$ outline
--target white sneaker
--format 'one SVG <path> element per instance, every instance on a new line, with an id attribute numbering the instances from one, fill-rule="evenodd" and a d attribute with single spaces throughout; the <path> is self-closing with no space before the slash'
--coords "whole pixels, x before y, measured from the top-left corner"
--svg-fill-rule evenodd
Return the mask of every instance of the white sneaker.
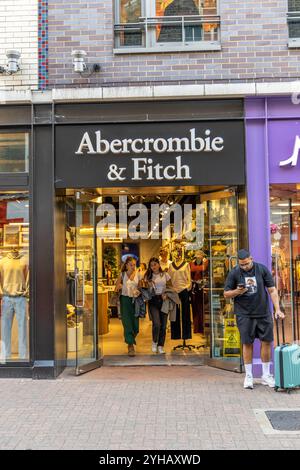
<path id="1" fill-rule="evenodd" d="M 152 342 L 152 351 L 153 353 L 157 353 L 157 343 Z"/>
<path id="2" fill-rule="evenodd" d="M 261 379 L 261 383 L 264 385 L 266 385 L 272 388 L 276 387 L 275 386 L 275 381 L 273 376 L 272 375 L 268 375 L 266 376 L 262 376 Z"/>
<path id="3" fill-rule="evenodd" d="M 244 384 L 244 388 L 247 389 L 253 389 L 253 376 L 247 375 L 245 377 Z"/>
<path id="4" fill-rule="evenodd" d="M 158 346 L 158 353 L 161 354 L 165 354 L 164 348 L 162 346 Z"/>

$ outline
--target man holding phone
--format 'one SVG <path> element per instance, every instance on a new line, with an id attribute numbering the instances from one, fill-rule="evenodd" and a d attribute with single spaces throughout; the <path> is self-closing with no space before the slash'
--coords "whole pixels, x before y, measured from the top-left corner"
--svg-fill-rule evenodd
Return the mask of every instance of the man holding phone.
<path id="1" fill-rule="evenodd" d="M 237 317 L 237 324 L 240 334 L 243 347 L 243 355 L 246 374 L 244 384 L 244 388 L 253 389 L 253 374 L 252 370 L 253 352 L 253 344 L 256 337 L 261 341 L 261 356 L 263 372 L 262 377 L 262 384 L 274 387 L 274 378 L 270 372 L 271 349 L 273 340 L 273 319 L 270 310 L 268 292 L 270 296 L 275 310 L 275 318 L 284 318 L 284 314 L 280 310 L 278 293 L 274 283 L 273 277 L 267 267 L 259 263 L 254 262 L 249 252 L 244 249 L 238 250 L 238 265 L 230 271 L 225 282 L 224 295 L 225 299 L 234 299 L 234 312 Z"/>

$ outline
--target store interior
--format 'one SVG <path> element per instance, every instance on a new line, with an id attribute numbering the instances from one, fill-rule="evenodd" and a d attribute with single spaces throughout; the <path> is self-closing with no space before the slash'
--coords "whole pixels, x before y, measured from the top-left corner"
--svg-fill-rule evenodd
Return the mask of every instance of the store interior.
<path id="1" fill-rule="evenodd" d="M 166 249 L 168 259 L 171 263 L 174 246 L 181 246 L 182 260 L 188 269 L 193 271 L 193 264 L 202 264 L 204 256 L 206 263 L 201 275 L 191 272 L 192 284 L 189 299 L 189 308 L 191 320 L 191 337 L 184 342 L 180 339 L 172 339 L 170 321 L 168 321 L 165 348 L 166 355 L 211 355 L 214 359 L 238 360 L 240 356 L 239 336 L 230 304 L 226 304 L 223 294 L 224 281 L 229 270 L 236 262 L 234 255 L 237 250 L 237 198 L 234 188 L 214 187 L 149 187 L 145 188 L 99 188 L 76 190 L 68 190 L 66 198 L 66 257 L 67 291 L 68 358 L 70 364 L 76 355 L 84 362 L 93 358 L 95 354 L 93 335 L 95 331 L 94 315 L 97 303 L 98 323 L 98 346 L 103 357 L 128 355 L 119 309 L 110 303 L 121 267 L 127 256 L 131 255 L 136 259 L 137 269 L 141 271 L 143 262 L 147 267 L 150 257 L 159 257 L 161 248 Z M 154 356 L 151 350 L 152 338 L 152 324 L 149 318 L 147 306 L 145 318 L 140 318 L 136 349 L 136 356 Z M 147 226 L 139 226 L 137 235 L 129 231 L 137 216 L 132 211 L 138 204 L 148 215 Z M 107 209 L 105 215 L 115 214 L 116 228 L 107 226 L 106 236 L 100 235 L 99 225 L 104 215 L 103 208 Z M 176 223 L 175 206 L 188 211 L 190 218 L 180 226 Z M 122 219 L 122 205 L 126 196 L 127 220 Z M 158 213 L 159 219 L 152 219 L 154 206 L 164 208 Z M 202 261 L 196 258 L 202 250 Z M 170 232 L 165 232 L 168 225 Z M 183 344 L 191 347 L 182 348 Z M 165 218 L 168 222 L 163 226 Z"/>

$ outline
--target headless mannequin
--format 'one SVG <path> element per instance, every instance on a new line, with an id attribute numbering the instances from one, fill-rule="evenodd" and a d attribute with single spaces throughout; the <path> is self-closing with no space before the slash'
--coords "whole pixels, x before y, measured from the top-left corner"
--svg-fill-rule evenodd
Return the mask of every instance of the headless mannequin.
<path id="1" fill-rule="evenodd" d="M 181 247 L 177 247 L 172 253 L 173 261 L 169 268 L 168 272 L 171 278 L 172 284 L 174 288 L 177 292 L 181 301 L 181 305 L 177 306 L 176 317 L 176 321 L 171 323 L 171 339 L 183 339 L 183 344 L 177 346 L 173 348 L 174 350 L 179 349 L 188 349 L 190 350 L 196 346 L 186 344 L 186 339 L 192 339 L 191 326 L 191 319 L 189 299 L 189 292 L 191 288 L 191 279 L 190 266 L 184 259 L 183 254 L 183 250 Z"/>
<path id="2" fill-rule="evenodd" d="M 3 360 L 11 357 L 11 333 L 14 315 L 16 315 L 18 326 L 18 335 L 19 357 L 26 360 L 27 354 L 27 339 L 26 298 L 28 291 L 28 264 L 25 258 L 19 252 L 17 248 L 13 248 L 0 262 L 0 284 L 3 298 L 2 299 L 1 332 L 2 348 L 1 355 Z"/>

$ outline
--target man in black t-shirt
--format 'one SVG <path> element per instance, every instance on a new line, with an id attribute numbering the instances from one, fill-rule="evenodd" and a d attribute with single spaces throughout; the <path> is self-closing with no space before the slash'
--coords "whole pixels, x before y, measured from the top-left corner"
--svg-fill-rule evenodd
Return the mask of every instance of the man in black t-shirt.
<path id="1" fill-rule="evenodd" d="M 246 373 L 244 384 L 244 388 L 253 389 L 253 376 L 252 371 L 253 349 L 253 345 L 255 338 L 259 338 L 261 342 L 261 355 L 263 372 L 262 377 L 262 384 L 274 387 L 274 379 L 270 372 L 271 348 L 273 337 L 273 321 L 269 306 L 269 293 L 275 309 L 275 318 L 284 318 L 284 314 L 280 310 L 278 294 L 271 274 L 267 267 L 261 264 L 254 262 L 249 252 L 242 248 L 238 253 L 238 265 L 230 271 L 225 282 L 224 295 L 225 299 L 234 299 L 234 312 L 237 317 L 237 325 L 240 332 L 243 349 L 243 355 Z"/>

